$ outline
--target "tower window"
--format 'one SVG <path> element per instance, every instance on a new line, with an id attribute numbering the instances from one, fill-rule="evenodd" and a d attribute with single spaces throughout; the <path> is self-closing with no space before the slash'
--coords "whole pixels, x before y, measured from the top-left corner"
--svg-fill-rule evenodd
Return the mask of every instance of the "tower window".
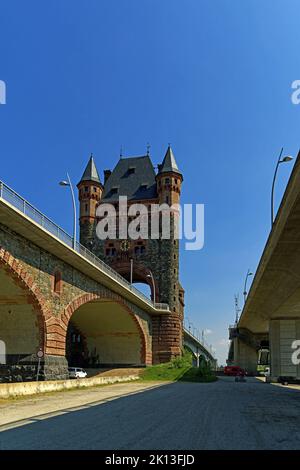
<path id="1" fill-rule="evenodd" d="M 88 204 L 85 204 L 85 211 L 88 212 Z"/>
<path id="2" fill-rule="evenodd" d="M 96 193 L 97 192 L 97 188 L 95 187 L 93 187 L 94 192 Z"/>
<path id="3" fill-rule="evenodd" d="M 135 172 L 135 167 L 129 167 L 128 170 L 128 175 L 134 174 Z"/>
<path id="4" fill-rule="evenodd" d="M 86 185 L 85 190 L 85 192 L 88 192 L 88 188 L 89 189 Z"/>
<path id="5" fill-rule="evenodd" d="M 166 184 L 169 184 L 170 183 L 170 179 L 168 178 L 166 178 L 165 181 Z"/>
<path id="6" fill-rule="evenodd" d="M 176 180 L 175 178 L 175 184 L 179 183 L 178 182 L 177 178 Z"/>
<path id="7" fill-rule="evenodd" d="M 106 256 L 115 256 L 116 254 L 116 248 L 112 247 L 114 248 L 107 248 L 106 251 Z"/>
<path id="8" fill-rule="evenodd" d="M 137 245 L 136 247 L 135 245 L 134 251 L 135 255 L 137 255 L 145 253 L 146 250 L 144 245 Z"/>
<path id="9" fill-rule="evenodd" d="M 169 196 L 166 196 L 166 203 L 169 204 Z"/>

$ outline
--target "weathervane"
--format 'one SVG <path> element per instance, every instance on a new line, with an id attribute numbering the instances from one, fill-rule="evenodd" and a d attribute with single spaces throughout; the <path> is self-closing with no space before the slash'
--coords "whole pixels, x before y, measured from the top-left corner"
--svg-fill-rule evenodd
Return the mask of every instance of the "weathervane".
<path id="1" fill-rule="evenodd" d="M 147 143 L 147 156 L 151 155 L 150 154 L 150 149 L 151 147 L 148 141 Z"/>

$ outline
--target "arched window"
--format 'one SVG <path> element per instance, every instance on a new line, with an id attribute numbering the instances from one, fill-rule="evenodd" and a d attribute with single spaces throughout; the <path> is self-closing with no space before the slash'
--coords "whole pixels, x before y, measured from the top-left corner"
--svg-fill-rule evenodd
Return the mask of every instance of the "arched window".
<path id="1" fill-rule="evenodd" d="M 53 289 L 56 294 L 61 294 L 62 288 L 62 275 L 60 271 L 56 270 L 54 274 L 54 282 Z"/>

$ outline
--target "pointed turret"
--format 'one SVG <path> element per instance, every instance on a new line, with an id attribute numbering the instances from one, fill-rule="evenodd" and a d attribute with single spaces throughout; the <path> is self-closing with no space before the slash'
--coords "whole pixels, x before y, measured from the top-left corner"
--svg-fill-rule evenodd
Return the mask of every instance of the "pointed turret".
<path id="1" fill-rule="evenodd" d="M 91 181 L 99 183 L 101 183 L 100 180 L 99 176 L 95 163 L 92 153 L 89 160 L 89 161 L 84 172 L 80 181 L 80 182 L 85 181 Z"/>
<path id="2" fill-rule="evenodd" d="M 170 205 L 179 203 L 180 198 L 181 184 L 183 180 L 182 174 L 178 168 L 173 152 L 169 144 L 167 151 L 163 160 L 162 164 L 158 165 L 158 172 L 156 176 L 157 186 L 157 190 L 159 197 L 159 203 L 166 203 Z"/>
<path id="3" fill-rule="evenodd" d="M 77 186 L 79 191 L 80 211 L 80 239 L 81 243 L 90 248 L 89 243 L 91 242 L 96 221 L 96 211 L 102 196 L 103 189 L 95 163 L 93 156 L 91 155 L 81 179 Z"/>
<path id="4" fill-rule="evenodd" d="M 176 173 L 181 174 L 181 173 L 178 168 L 171 146 L 169 145 L 163 161 L 161 165 L 159 165 L 159 173 L 171 173 L 169 172 Z"/>

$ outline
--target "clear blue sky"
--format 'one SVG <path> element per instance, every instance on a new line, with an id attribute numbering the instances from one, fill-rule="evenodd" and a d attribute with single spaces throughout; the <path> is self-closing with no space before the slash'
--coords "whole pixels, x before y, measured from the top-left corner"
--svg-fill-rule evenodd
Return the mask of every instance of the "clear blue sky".
<path id="1" fill-rule="evenodd" d="M 70 232 L 72 224 L 69 194 L 56 184 L 68 170 L 76 183 L 92 150 L 100 171 L 115 166 L 122 143 L 125 155 L 143 154 L 149 140 L 154 163 L 160 162 L 170 141 L 184 177 L 183 202 L 206 204 L 205 248 L 198 252 L 181 252 L 181 278 L 186 291 L 186 314 L 198 327 L 213 330 L 207 338 L 213 344 L 222 363 L 226 358 L 227 325 L 234 320 L 234 294 L 239 292 L 242 299 L 244 277 L 248 267 L 255 269 L 268 234 L 270 222 L 270 188 L 275 161 L 282 145 L 289 154 L 297 154 L 300 138 L 300 107 L 291 103 L 291 82 L 300 78 L 299 2 L 291 0 L 91 0 L 84 2 L 76 0 L 26 1 L 11 0 L 0 4 L 0 79 L 7 83 L 7 104 L 0 107 L 0 132 L 1 178 Z M 276 202 L 280 199 L 292 168 L 290 164 L 281 166 L 276 191 Z"/>

